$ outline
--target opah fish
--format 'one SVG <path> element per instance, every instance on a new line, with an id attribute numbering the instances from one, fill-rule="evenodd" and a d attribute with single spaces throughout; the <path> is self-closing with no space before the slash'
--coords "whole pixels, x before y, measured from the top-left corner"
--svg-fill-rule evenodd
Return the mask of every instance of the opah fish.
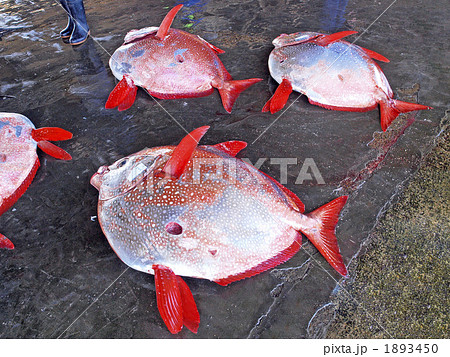
<path id="1" fill-rule="evenodd" d="M 177 29 L 169 28 L 176 14 L 183 5 L 177 5 L 166 16 L 159 27 L 149 27 L 138 30 L 131 30 L 124 39 L 124 44 L 115 51 L 109 62 L 110 67 L 115 77 L 120 81 L 111 93 L 106 103 L 105 108 L 109 109 L 117 107 L 119 111 L 128 109 L 134 102 L 138 86 L 145 88 L 152 96 L 162 99 L 170 99 L 200 97 L 211 95 L 216 87 L 219 91 L 226 112 L 231 112 L 233 105 L 239 94 L 253 84 L 262 80 L 258 78 L 242 80 L 233 80 L 216 54 L 224 52 L 198 36 Z"/>
<path id="2" fill-rule="evenodd" d="M 99 190 L 98 215 L 102 229 L 112 248 L 123 262 L 134 269 L 155 275 L 155 281 L 158 310 L 171 333 L 178 333 L 184 326 L 196 333 L 201 320 L 191 292 L 180 276 L 185 276 L 206 279 L 223 285 L 261 273 L 288 260 L 301 248 L 303 232 L 335 270 L 345 276 L 347 271 L 340 253 L 335 233 L 339 213 L 347 200 L 346 196 L 340 197 L 308 214 L 304 214 L 304 205 L 297 196 L 279 183 L 250 165 L 234 156 L 248 144 L 241 141 L 230 141 L 210 146 L 196 146 L 209 127 L 200 127 L 185 137 L 178 146 L 168 146 L 146 149 L 117 161 L 112 166 L 101 166 L 91 180 L 91 184 Z"/>
<path id="3" fill-rule="evenodd" d="M 22 195 L 26 191 L 33 179 L 40 164 L 36 150 L 37 146 L 50 155 L 56 158 L 64 160 L 71 160 L 71 155 L 48 141 L 67 140 L 73 137 L 71 133 L 60 128 L 48 127 L 37 129 L 29 119 L 22 115 L 13 113 L 0 113 L 0 215 L 7 211 Z M 14 249 L 14 244 L 7 238 L 0 233 L 0 248 Z"/>
<path id="4" fill-rule="evenodd" d="M 269 70 L 273 78 L 280 84 L 273 96 L 263 108 L 263 112 L 269 111 L 275 113 L 284 107 L 292 90 L 300 92 L 307 96 L 310 103 L 329 109 L 345 111 L 368 111 L 380 106 L 381 124 L 383 132 L 400 113 L 418 110 L 433 109 L 428 106 L 400 101 L 393 98 L 394 94 L 383 72 L 374 59 L 384 62 L 390 62 L 387 58 L 375 52 L 350 43 L 340 39 L 357 32 L 353 31 L 345 31 L 328 35 L 312 32 L 301 32 L 288 35 L 282 34 L 273 41 L 275 47 L 269 57 Z"/>

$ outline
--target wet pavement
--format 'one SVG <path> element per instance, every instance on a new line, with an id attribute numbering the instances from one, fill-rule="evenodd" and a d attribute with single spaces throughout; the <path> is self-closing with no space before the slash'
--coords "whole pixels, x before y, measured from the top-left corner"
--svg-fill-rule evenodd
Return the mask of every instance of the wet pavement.
<path id="1" fill-rule="evenodd" d="M 446 3 L 440 0 L 433 3 L 397 1 L 384 13 L 392 1 L 235 1 L 187 1 L 172 25 L 199 35 L 225 51 L 220 58 L 234 79 L 259 77 L 265 80 L 246 90 L 238 99 L 230 115 L 223 110 L 218 93 L 203 98 L 156 101 L 140 89 L 134 106 L 124 112 L 104 109 L 105 101 L 116 83 L 108 67 L 108 59 L 130 29 L 158 25 L 174 2 L 145 1 L 86 1 L 86 12 L 93 37 L 80 47 L 72 48 L 61 41 L 58 33 L 66 25 L 66 18 L 57 1 L 0 0 L 0 111 L 22 113 L 37 126 L 59 126 L 72 132 L 75 138 L 60 145 L 75 158 L 69 162 L 57 161 L 40 152 L 41 166 L 31 186 L 10 211 L 0 217 L 0 231 L 14 242 L 16 250 L 0 252 L 0 338 L 168 338 L 290 338 L 321 337 L 332 314 L 321 314 L 320 322 L 315 317 L 338 291 L 340 278 L 305 238 L 302 250 L 286 263 L 260 275 L 223 287 L 205 280 L 186 278 L 198 306 L 202 323 L 196 336 L 185 329 L 174 337 L 168 332 L 157 310 L 153 276 L 127 268 L 112 251 L 100 229 L 96 215 L 98 193 L 88 182 L 98 167 L 147 147 L 175 144 L 190 130 L 203 125 L 212 126 L 202 143 L 211 144 L 233 139 L 247 141 L 249 145 L 242 155 L 254 163 L 261 159 L 261 170 L 279 180 L 284 179 L 276 158 L 288 158 L 298 163 L 289 165 L 285 185 L 303 200 L 307 213 L 342 194 L 351 195 L 337 227 L 338 240 L 346 265 L 355 258 L 394 197 L 415 172 L 442 129 L 441 119 L 448 106 L 448 40 L 445 35 Z M 381 132 L 378 110 L 362 113 L 329 111 L 309 104 L 305 98 L 292 93 L 288 105 L 296 102 L 280 117 L 259 112 L 273 91 L 276 83 L 268 77 L 267 58 L 272 49 L 271 40 L 280 34 L 300 31 L 335 32 L 343 30 L 365 31 L 356 43 L 386 56 L 392 62 L 380 65 L 399 99 L 434 106 L 434 110 L 401 115 L 386 133 Z M 315 163 L 323 181 L 310 168 L 311 178 L 296 184 L 304 163 Z"/>

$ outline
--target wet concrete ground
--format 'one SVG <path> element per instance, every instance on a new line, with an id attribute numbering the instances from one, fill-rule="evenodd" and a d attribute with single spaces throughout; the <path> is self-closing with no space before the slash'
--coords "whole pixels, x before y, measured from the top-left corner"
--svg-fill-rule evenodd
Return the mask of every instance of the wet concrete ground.
<path id="1" fill-rule="evenodd" d="M 157 310 L 153 277 L 127 268 L 112 251 L 101 231 L 96 216 L 97 192 L 88 182 L 98 167 L 146 147 L 175 144 L 185 135 L 171 116 L 189 131 L 204 124 L 212 126 L 202 143 L 209 144 L 235 139 L 248 141 L 249 146 L 242 154 L 253 162 L 267 157 L 260 169 L 280 181 L 280 166 L 270 163 L 270 158 L 297 158 L 297 165 L 289 166 L 286 185 L 303 200 L 309 212 L 341 194 L 351 195 L 336 230 L 346 264 L 354 260 L 378 223 L 379 218 L 415 172 L 442 129 L 441 121 L 448 106 L 448 40 L 445 35 L 446 3 L 397 1 L 380 17 L 392 1 L 249 1 L 245 2 L 187 1 L 172 26 L 198 34 L 227 52 L 219 57 L 235 79 L 258 77 L 265 79 L 240 95 L 230 116 L 223 109 L 217 92 L 206 98 L 155 101 L 140 89 L 134 107 L 124 112 L 105 110 L 104 103 L 116 83 L 108 67 L 109 56 L 120 44 L 129 29 L 158 25 L 167 12 L 177 2 L 141 1 L 86 1 L 87 16 L 93 38 L 76 49 L 62 43 L 57 33 L 65 26 L 66 18 L 56 1 L 0 0 L 0 111 L 23 113 L 38 126 L 60 126 L 74 133 L 74 139 L 60 145 L 75 158 L 69 163 L 57 161 L 40 152 L 41 166 L 32 185 L 12 209 L 0 217 L 0 230 L 17 246 L 14 251 L 0 251 L 0 337 L 5 338 L 127 338 L 246 338 L 299 338 L 324 336 L 333 314 L 322 314 L 335 294 L 340 292 L 340 278 L 305 239 L 301 251 L 288 262 L 269 272 L 223 287 L 205 280 L 186 278 L 199 308 L 201 323 L 197 336 L 184 330 L 175 337 L 166 330 Z M 275 88 L 267 70 L 267 58 L 272 49 L 271 40 L 280 34 L 307 30 L 325 32 L 348 30 L 365 31 L 357 43 L 384 55 L 392 61 L 381 66 L 398 98 L 433 106 L 435 110 L 402 115 L 385 134 L 380 131 L 378 110 L 362 113 L 328 111 L 309 104 L 305 98 L 292 94 L 289 103 L 295 102 L 282 117 L 263 114 L 260 110 Z M 315 176 L 299 185 L 295 182 L 306 159 L 313 159 L 323 179 L 322 185 Z"/>

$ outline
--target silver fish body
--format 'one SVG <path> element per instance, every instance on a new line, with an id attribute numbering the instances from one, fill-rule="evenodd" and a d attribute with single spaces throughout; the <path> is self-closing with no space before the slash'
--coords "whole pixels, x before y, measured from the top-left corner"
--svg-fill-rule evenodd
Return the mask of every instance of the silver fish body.
<path id="1" fill-rule="evenodd" d="M 392 90 L 384 74 L 378 66 L 364 51 L 361 47 L 342 40 L 334 42 L 326 46 L 322 46 L 313 42 L 305 42 L 295 43 L 298 39 L 291 44 L 287 41 L 281 41 L 277 38 L 273 41 L 275 48 L 270 54 L 268 63 L 271 76 L 280 84 L 284 77 L 289 80 L 294 90 L 306 95 L 311 102 L 327 107 L 339 109 L 373 109 L 380 101 L 393 96 Z M 310 38 L 321 35 L 317 33 L 308 33 Z"/>
<path id="2" fill-rule="evenodd" d="M 314 220 L 299 213 L 299 209 L 276 184 L 252 166 L 210 146 L 200 146 L 195 151 L 192 159 L 183 175 L 177 180 L 168 180 L 155 174 L 163 167 L 174 148 L 166 147 L 147 149 L 123 159 L 108 167 L 101 168 L 92 180 L 93 185 L 99 188 L 98 216 L 103 230 L 110 244 L 118 256 L 128 265 L 134 269 L 153 274 L 152 265 L 159 264 L 170 267 L 175 274 L 217 281 L 248 270 L 268 260 L 295 244 L 300 248 L 301 238 L 297 216 L 302 216 L 306 226 Z M 173 222 L 182 227 L 182 234 L 172 234 L 166 231 L 166 226 Z"/>

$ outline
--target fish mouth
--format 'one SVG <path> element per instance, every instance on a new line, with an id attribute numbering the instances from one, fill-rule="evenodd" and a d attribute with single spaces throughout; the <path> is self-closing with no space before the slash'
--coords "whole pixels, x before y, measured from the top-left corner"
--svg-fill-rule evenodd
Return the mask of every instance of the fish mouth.
<path id="1" fill-rule="evenodd" d="M 90 181 L 91 185 L 95 187 L 98 190 L 100 190 L 100 188 L 102 181 L 103 175 L 109 171 L 109 170 L 108 166 L 101 166 L 95 174 L 91 177 Z"/>

